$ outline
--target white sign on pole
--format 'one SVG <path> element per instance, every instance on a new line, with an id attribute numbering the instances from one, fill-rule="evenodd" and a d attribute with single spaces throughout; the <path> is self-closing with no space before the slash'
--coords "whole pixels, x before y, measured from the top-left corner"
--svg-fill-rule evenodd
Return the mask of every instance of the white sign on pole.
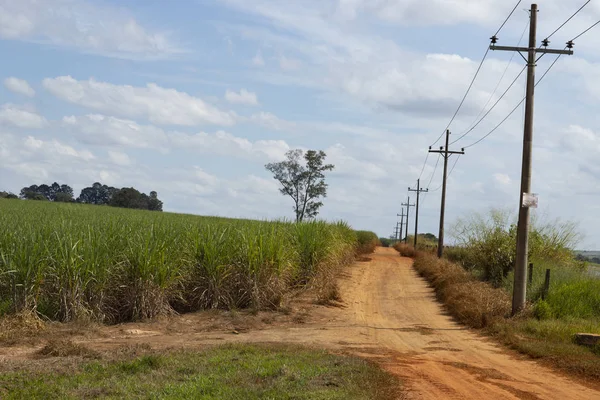
<path id="1" fill-rule="evenodd" d="M 522 206 L 524 207 L 531 208 L 537 208 L 538 206 L 538 195 L 534 193 L 523 193 L 523 202 Z"/>

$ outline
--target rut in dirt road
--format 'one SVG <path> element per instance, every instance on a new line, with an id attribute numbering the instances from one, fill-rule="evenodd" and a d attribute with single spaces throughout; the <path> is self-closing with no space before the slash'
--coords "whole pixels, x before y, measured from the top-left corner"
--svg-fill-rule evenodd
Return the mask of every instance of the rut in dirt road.
<path id="1" fill-rule="evenodd" d="M 600 392 L 581 385 L 531 361 L 518 359 L 510 355 L 498 345 L 453 321 L 436 301 L 432 290 L 414 270 L 410 259 L 402 258 L 392 249 L 379 248 L 368 265 L 353 269 L 351 278 L 343 284 L 342 292 L 345 299 L 350 300 L 353 317 L 361 334 L 367 336 L 371 341 L 397 354 L 386 367 L 403 378 L 410 392 L 410 397 L 420 399 L 600 399 Z"/>

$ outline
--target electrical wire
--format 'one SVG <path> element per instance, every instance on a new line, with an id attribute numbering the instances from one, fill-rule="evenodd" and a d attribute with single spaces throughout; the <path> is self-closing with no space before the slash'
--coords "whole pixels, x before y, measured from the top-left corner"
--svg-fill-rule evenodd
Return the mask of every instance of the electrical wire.
<path id="1" fill-rule="evenodd" d="M 461 155 L 459 154 L 455 160 L 455 161 L 447 176 L 447 180 L 449 178 L 453 171 Z M 436 189 L 428 191 L 431 192 L 435 192 L 442 188 L 443 183 L 443 181 Z"/>
<path id="2" fill-rule="evenodd" d="M 497 31 L 494 35 L 495 36 L 497 36 L 506 23 L 510 18 L 521 2 L 523 0 L 519 0 L 512 10 L 508 16 Z"/>
<path id="3" fill-rule="evenodd" d="M 587 0 L 579 9 L 564 22 L 549 35 L 548 36 L 547 35 L 545 40 L 547 40 L 551 37 L 561 29 L 586 6 L 591 2 L 591 0 Z"/>
<path id="4" fill-rule="evenodd" d="M 508 92 L 517 81 L 518 79 L 523 73 L 528 66 L 524 66 L 523 68 L 515 78 L 494 104 L 481 118 L 477 123 L 464 133 L 455 140 L 451 142 L 452 145 L 463 138 L 471 132 L 483 121 Z"/>
<path id="5" fill-rule="evenodd" d="M 525 96 L 509 113 L 506 117 L 489 132 L 481 138 L 475 142 L 469 145 L 464 147 L 466 149 L 471 147 L 479 143 L 489 136 L 501 126 L 519 107 L 525 100 Z M 561 56 L 561 54 L 559 54 L 548 68 L 540 78 L 535 84 L 536 87 L 544 78 L 556 63 Z"/>
<path id="6" fill-rule="evenodd" d="M 436 171 L 441 157 L 442 157 L 441 154 L 438 154 L 438 158 L 436 162 L 435 166 L 430 178 L 429 182 L 426 187 L 428 189 L 432 181 Z"/>
<path id="7" fill-rule="evenodd" d="M 488 54 L 490 49 L 488 47 L 471 81 L 458 107 L 454 113 L 450 121 L 446 127 L 442 132 L 438 138 L 430 145 L 433 146 L 440 140 L 452 123 L 456 117 L 461 108 L 477 77 L 486 58 Z"/>
<path id="8" fill-rule="evenodd" d="M 469 129 L 473 128 L 475 124 L 481 116 L 497 91 L 511 65 L 516 53 L 517 52 L 512 52 L 511 56 L 508 63 L 501 76 L 496 86 L 486 102 L 478 114 L 469 126 Z M 517 48 L 520 45 L 529 25 L 529 18 L 525 27 L 517 44 Z"/>
<path id="9" fill-rule="evenodd" d="M 600 21 L 598 21 L 592 25 L 581 33 L 572 39 L 571 40 L 570 42 L 573 42 L 584 34 L 586 33 L 597 25 L 600 24 Z"/>
<path id="10" fill-rule="evenodd" d="M 433 146 L 436 144 L 449 128 L 452 123 L 456 117 L 461 108 L 477 77 L 490 50 L 488 46 L 470 83 L 463 97 L 446 128 L 442 132 L 438 138 L 430 145 Z M 502 29 L 508 21 L 521 2 L 523 0 L 518 0 L 518 1 L 511 11 L 507 17 L 496 32 L 494 36 L 497 36 Z M 429 153 L 427 153 L 426 157 L 424 162 L 418 179 L 421 179 L 424 170 L 428 159 Z"/>

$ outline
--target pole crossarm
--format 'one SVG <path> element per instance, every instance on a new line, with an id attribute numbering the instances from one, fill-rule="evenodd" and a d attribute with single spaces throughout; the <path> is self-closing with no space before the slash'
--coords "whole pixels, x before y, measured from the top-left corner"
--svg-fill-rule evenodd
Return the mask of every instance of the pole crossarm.
<path id="1" fill-rule="evenodd" d="M 414 207 L 417 206 L 413 203 L 414 204 L 410 204 L 410 197 L 408 197 L 407 202 L 408 203 L 401 203 L 401 206 L 406 207 L 406 212 L 407 210 L 406 217 L 406 222 L 405 226 L 406 230 L 405 238 L 404 241 L 406 245 L 408 238 L 409 221 L 410 207 Z"/>
<path id="2" fill-rule="evenodd" d="M 449 150 L 449 145 L 450 131 L 446 129 L 446 137 L 445 146 L 440 146 L 438 150 L 433 150 L 430 146 L 429 153 L 437 153 L 442 155 L 444 159 L 441 202 L 440 215 L 438 242 L 438 247 L 437 251 L 439 259 L 443 256 L 444 240 L 444 228 L 445 212 L 446 192 L 448 160 L 452 154 L 465 155 L 464 148 L 459 151 L 453 151 Z"/>
<path id="3" fill-rule="evenodd" d="M 415 189 L 408 188 L 409 193 L 410 192 L 416 192 L 417 196 L 416 202 L 415 223 L 414 247 L 415 249 L 417 248 L 418 228 L 419 207 L 419 203 L 420 193 L 425 193 L 429 192 L 429 189 L 423 189 L 420 185 L 420 179 L 417 179 L 417 188 Z"/>
<path id="4" fill-rule="evenodd" d="M 488 47 L 492 50 L 505 51 L 530 52 L 528 51 L 532 50 L 536 53 L 547 54 L 573 55 L 574 53 L 572 49 L 558 49 L 538 48 L 534 47 L 534 48 L 523 47 L 503 46 L 498 46 L 493 44 Z"/>

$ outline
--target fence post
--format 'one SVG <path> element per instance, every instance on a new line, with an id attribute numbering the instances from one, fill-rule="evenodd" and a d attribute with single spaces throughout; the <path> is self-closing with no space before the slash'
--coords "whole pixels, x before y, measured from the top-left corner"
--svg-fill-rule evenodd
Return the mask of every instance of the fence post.
<path id="1" fill-rule="evenodd" d="M 545 300 L 548 294 L 550 283 L 550 277 L 551 271 L 550 269 L 546 269 L 545 281 L 544 284 L 542 294 L 542 300 Z"/>
<path id="2" fill-rule="evenodd" d="M 529 263 L 528 276 L 528 282 L 531 286 L 533 279 L 533 270 L 534 266 L 533 263 Z"/>

